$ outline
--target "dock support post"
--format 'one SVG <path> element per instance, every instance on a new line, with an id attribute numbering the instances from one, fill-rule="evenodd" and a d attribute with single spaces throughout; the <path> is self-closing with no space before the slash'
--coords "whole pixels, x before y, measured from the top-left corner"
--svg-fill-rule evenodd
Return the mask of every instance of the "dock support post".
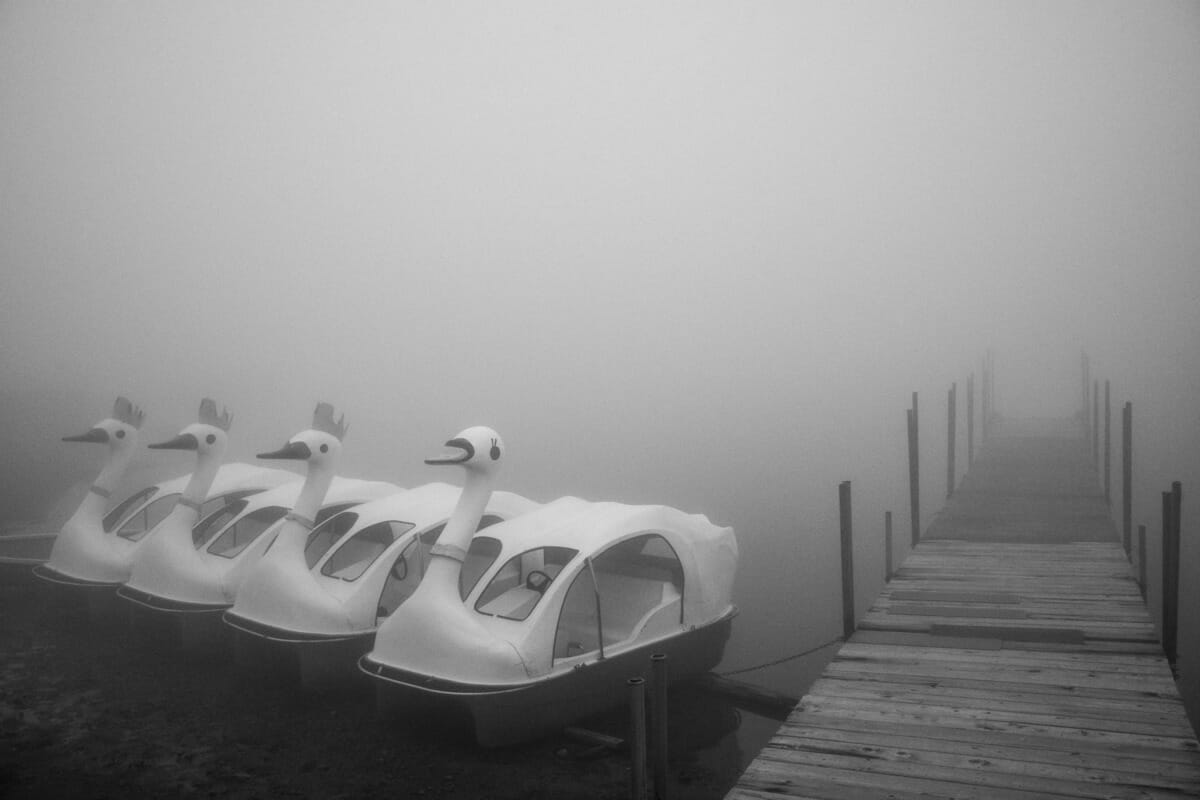
<path id="1" fill-rule="evenodd" d="M 967 387 L 967 464 L 968 470 L 973 463 L 974 457 L 974 434 L 975 422 L 974 413 L 975 399 L 974 394 L 975 376 L 973 372 L 968 376 Z"/>
<path id="2" fill-rule="evenodd" d="M 653 700 L 652 704 L 653 722 L 652 752 L 653 796 L 656 800 L 668 800 L 668 676 L 667 654 L 659 653 L 651 656 L 653 687 Z"/>
<path id="3" fill-rule="evenodd" d="M 1123 407 L 1122 422 L 1122 523 L 1123 545 L 1128 558 L 1132 557 L 1131 535 L 1132 531 L 1132 403 L 1127 401 Z"/>
<path id="4" fill-rule="evenodd" d="M 956 425 L 956 404 L 957 384 L 953 383 L 948 392 L 948 432 L 947 447 L 948 451 L 947 466 L 947 498 L 953 494 L 956 476 L 955 463 Z"/>
<path id="5" fill-rule="evenodd" d="M 1179 513 L 1181 509 L 1181 483 L 1173 482 L 1171 491 L 1162 493 L 1162 595 L 1163 649 L 1173 672 L 1176 668 L 1177 654 L 1178 602 L 1179 576 Z"/>
<path id="6" fill-rule="evenodd" d="M 1099 404 L 1099 382 L 1098 379 L 1093 382 L 1092 397 L 1092 412 L 1093 416 L 1092 433 L 1092 439 L 1093 459 L 1098 474 L 1100 469 L 1100 456 L 1099 445 L 1100 427 Z"/>
<path id="7" fill-rule="evenodd" d="M 986 442 L 989 437 L 989 419 L 990 415 L 989 396 L 990 383 L 989 372 L 988 355 L 986 352 L 982 363 L 981 380 L 982 384 L 981 391 L 981 441 Z"/>
<path id="8" fill-rule="evenodd" d="M 1110 381 L 1106 378 L 1104 388 L 1104 463 L 1103 467 L 1104 483 L 1104 491 L 1106 503 L 1111 504 L 1111 426 Z"/>
<path id="9" fill-rule="evenodd" d="M 1138 583 L 1142 597 L 1146 598 L 1147 569 L 1146 562 L 1146 526 L 1143 524 L 1138 524 Z"/>
<path id="10" fill-rule="evenodd" d="M 1092 435 L 1092 427 L 1090 423 L 1089 395 L 1091 382 L 1090 373 L 1090 360 L 1086 351 L 1081 351 L 1081 391 L 1083 431 L 1083 437 L 1086 442 L 1090 440 Z"/>
<path id="11" fill-rule="evenodd" d="M 631 800 L 645 800 L 646 792 L 646 776 L 647 768 L 645 712 L 645 683 L 643 677 L 635 677 L 627 680 L 629 689 L 630 735 L 629 743 L 631 759 L 631 771 L 630 796 Z"/>
<path id="12" fill-rule="evenodd" d="M 920 507 L 918 406 L 917 393 L 913 392 L 912 407 L 908 411 L 908 440 L 910 505 L 911 544 L 915 547 L 919 540 L 920 532 Z"/>
<path id="13" fill-rule="evenodd" d="M 885 573 L 885 582 L 890 581 L 893 574 L 892 513 L 890 510 L 885 512 L 884 521 Z"/>
<path id="14" fill-rule="evenodd" d="M 841 547 L 843 621 L 843 637 L 848 640 L 854 632 L 856 621 L 854 605 L 854 581 L 851 500 L 851 481 L 843 481 L 839 486 L 839 496 Z"/>

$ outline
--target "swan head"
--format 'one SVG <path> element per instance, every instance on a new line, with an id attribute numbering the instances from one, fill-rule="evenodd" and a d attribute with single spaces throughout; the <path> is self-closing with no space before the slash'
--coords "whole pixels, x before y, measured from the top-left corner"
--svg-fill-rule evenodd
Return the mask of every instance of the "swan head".
<path id="1" fill-rule="evenodd" d="M 258 454 L 258 458 L 267 459 L 305 460 L 310 466 L 330 466 L 334 464 L 342 448 L 342 440 L 348 428 L 344 421 L 344 414 L 335 422 L 333 418 L 333 406 L 327 403 L 319 403 L 314 414 L 313 427 L 291 437 L 285 446 L 277 450 Z"/>
<path id="2" fill-rule="evenodd" d="M 63 437 L 63 441 L 89 443 L 108 444 L 111 450 L 125 450 L 133 447 L 145 414 L 124 397 L 117 397 L 112 416 L 101 420 L 85 433 Z"/>
<path id="3" fill-rule="evenodd" d="M 498 471 L 503 460 L 504 452 L 504 444 L 497 431 L 485 426 L 474 426 L 461 431 L 453 438 L 445 442 L 446 449 L 443 453 L 425 459 L 425 463 L 431 465 L 459 465 L 471 472 L 478 472 L 490 474 Z"/>
<path id="4" fill-rule="evenodd" d="M 226 409 L 218 416 L 215 402 L 210 398 L 204 398 L 201 403 L 198 422 L 187 426 L 173 439 L 148 445 L 150 449 L 167 449 L 196 451 L 198 456 L 214 453 L 220 456 L 229 441 L 227 435 L 233 417 Z"/>

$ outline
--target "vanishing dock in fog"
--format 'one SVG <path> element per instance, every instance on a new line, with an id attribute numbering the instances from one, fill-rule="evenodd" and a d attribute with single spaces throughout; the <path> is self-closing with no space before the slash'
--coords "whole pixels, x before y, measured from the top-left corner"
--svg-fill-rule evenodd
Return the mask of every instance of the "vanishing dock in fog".
<path id="1" fill-rule="evenodd" d="M 726 798 L 1143 798 L 1200 796 L 1200 749 L 1098 479 L 1087 441 L 1068 424 L 1008 424 L 991 438 L 956 492 L 817 681 Z"/>

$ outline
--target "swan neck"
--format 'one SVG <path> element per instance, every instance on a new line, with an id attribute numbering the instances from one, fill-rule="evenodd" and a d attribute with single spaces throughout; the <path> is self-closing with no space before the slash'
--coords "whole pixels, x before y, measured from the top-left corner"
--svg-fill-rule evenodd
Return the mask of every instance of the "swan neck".
<path id="1" fill-rule="evenodd" d="M 331 485 L 334 475 L 334 471 L 330 465 L 320 465 L 310 464 L 301 490 L 293 507 L 293 512 L 309 520 L 314 520 Z"/>
<path id="2" fill-rule="evenodd" d="M 492 489 L 492 478 L 486 474 L 469 472 L 458 502 L 434 550 L 424 578 L 417 592 L 424 590 L 441 594 L 459 601 L 459 581 L 462 565 L 461 557 L 465 556 L 491 495 Z"/>
<path id="3" fill-rule="evenodd" d="M 221 460 L 219 452 L 209 451 L 198 454 L 197 464 L 182 494 L 182 499 L 198 508 L 205 502 L 219 469 Z"/>

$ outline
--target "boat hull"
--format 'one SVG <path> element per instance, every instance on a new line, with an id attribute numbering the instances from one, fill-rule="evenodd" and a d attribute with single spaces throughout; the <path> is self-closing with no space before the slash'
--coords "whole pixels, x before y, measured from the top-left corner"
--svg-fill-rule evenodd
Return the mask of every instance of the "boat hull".
<path id="1" fill-rule="evenodd" d="M 128 620 L 127 609 L 116 593 L 121 584 L 85 580 L 64 574 L 42 562 L 32 568 L 32 574 L 52 590 L 52 601 L 59 610 L 68 613 L 84 613 L 92 624 L 109 625 L 124 625 Z"/>
<path id="2" fill-rule="evenodd" d="M 670 682 L 706 673 L 720 662 L 731 630 L 735 609 L 711 624 L 630 649 L 582 667 L 518 685 L 495 686 L 460 684 L 408 672 L 376 662 L 364 655 L 358 667 L 376 681 L 376 695 L 379 711 L 385 715 L 467 713 L 477 742 L 486 748 L 513 745 L 554 732 L 579 719 L 613 708 L 626 700 L 628 679 L 649 674 L 651 654 L 666 654 Z"/>
<path id="3" fill-rule="evenodd" d="M 222 615 L 230 606 L 226 604 L 196 603 L 176 600 L 155 595 L 125 585 L 117 589 L 116 595 L 130 605 L 132 626 L 162 636 L 165 641 L 189 651 L 219 649 L 228 644 L 229 633 L 222 623 Z"/>
<path id="4" fill-rule="evenodd" d="M 223 622 L 233 635 L 235 659 L 240 668 L 271 671 L 292 678 L 304 689 L 338 689 L 362 684 L 362 675 L 357 669 L 358 660 L 372 648 L 375 631 L 346 635 L 326 635 L 301 633 L 264 624 L 227 612 Z"/>

